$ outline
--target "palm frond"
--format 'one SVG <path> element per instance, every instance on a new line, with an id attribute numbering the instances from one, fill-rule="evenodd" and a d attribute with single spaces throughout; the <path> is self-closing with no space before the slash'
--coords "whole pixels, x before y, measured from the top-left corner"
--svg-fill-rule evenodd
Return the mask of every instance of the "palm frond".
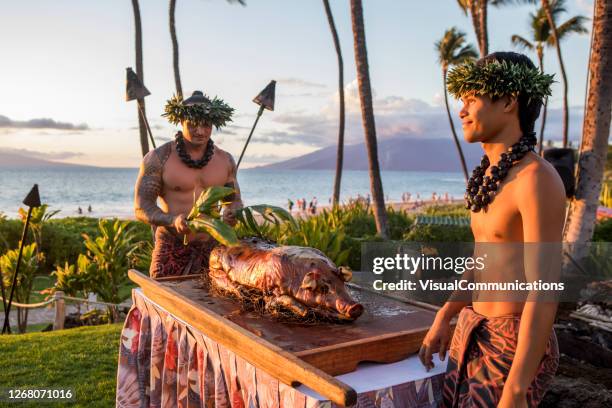
<path id="1" fill-rule="evenodd" d="M 527 49 L 531 51 L 534 49 L 534 45 L 529 41 L 523 37 L 519 35 L 512 35 L 511 40 L 512 44 L 520 48 Z"/>
<path id="2" fill-rule="evenodd" d="M 569 34 L 572 33 L 583 34 L 588 33 L 588 29 L 585 27 L 584 23 L 590 19 L 583 16 L 574 16 L 562 24 L 557 27 L 557 34 L 560 40 L 561 40 Z"/>

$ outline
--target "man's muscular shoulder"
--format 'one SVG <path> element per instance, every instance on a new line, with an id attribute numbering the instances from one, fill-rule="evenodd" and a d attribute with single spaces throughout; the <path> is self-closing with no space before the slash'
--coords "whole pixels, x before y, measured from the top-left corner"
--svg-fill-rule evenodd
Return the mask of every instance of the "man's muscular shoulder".
<path id="1" fill-rule="evenodd" d="M 542 205 L 548 205 L 552 204 L 556 207 L 563 207 L 565 203 L 565 189 L 562 181 L 555 167 L 543 158 L 533 153 L 524 159 L 527 159 L 517 174 L 517 185 L 516 191 L 521 201 L 529 199 L 533 200 Z"/>
<path id="2" fill-rule="evenodd" d="M 161 171 L 165 163 L 168 159 L 172 151 L 172 142 L 168 142 L 150 151 L 143 158 L 142 164 L 145 174 L 153 172 Z"/>
<path id="3" fill-rule="evenodd" d="M 229 173 L 231 174 L 235 171 L 236 165 L 236 163 L 232 155 L 228 152 L 216 146 L 215 145 L 215 150 L 216 148 L 215 154 L 218 154 L 219 156 L 223 161 L 227 168 Z"/>

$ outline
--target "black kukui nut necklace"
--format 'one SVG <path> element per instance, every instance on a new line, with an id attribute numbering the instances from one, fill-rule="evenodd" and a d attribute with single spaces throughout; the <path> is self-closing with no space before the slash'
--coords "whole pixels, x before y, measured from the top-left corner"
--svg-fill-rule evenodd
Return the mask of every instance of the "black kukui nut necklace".
<path id="1" fill-rule="evenodd" d="M 214 153 L 214 143 L 212 139 L 209 139 L 207 144 L 206 149 L 201 159 L 197 160 L 193 160 L 187 152 L 185 146 L 184 136 L 183 138 L 182 132 L 178 132 L 175 137 L 176 146 L 176 150 L 178 155 L 183 163 L 189 167 L 192 168 L 200 169 L 207 165 L 212 158 Z"/>
<path id="2" fill-rule="evenodd" d="M 492 201 L 497 191 L 499 186 L 507 175 L 511 167 L 525 156 L 528 151 L 534 151 L 537 140 L 534 131 L 521 136 L 518 142 L 509 147 L 507 152 L 501 154 L 500 159 L 496 166 L 491 167 L 491 176 L 485 176 L 485 173 L 490 164 L 489 159 L 485 153 L 481 160 L 481 164 L 474 169 L 467 185 L 465 196 L 466 208 L 474 212 L 478 212 L 482 209 L 486 210 L 488 206 Z"/>

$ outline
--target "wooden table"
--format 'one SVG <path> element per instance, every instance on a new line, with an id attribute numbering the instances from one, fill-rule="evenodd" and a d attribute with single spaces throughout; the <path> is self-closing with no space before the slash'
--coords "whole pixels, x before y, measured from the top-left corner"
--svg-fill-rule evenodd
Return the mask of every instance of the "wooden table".
<path id="1" fill-rule="evenodd" d="M 204 344 L 212 345 L 233 355 L 234 365 L 239 360 L 259 373 L 265 373 L 272 381 L 263 382 L 284 389 L 296 398 L 329 400 L 341 405 L 351 405 L 357 401 L 358 391 L 340 379 L 353 375 L 360 376 L 359 371 L 334 379 L 334 375 L 354 371 L 359 361 L 400 362 L 418 350 L 422 338 L 433 319 L 434 312 L 415 305 L 410 305 L 356 288 L 351 288 L 352 295 L 365 306 L 366 313 L 352 324 L 314 325 L 283 324 L 255 313 L 242 311 L 233 300 L 211 296 L 192 279 L 155 281 L 136 271 L 130 271 L 130 278 L 141 286 L 143 292 L 134 292 L 134 307 L 142 318 L 141 309 L 164 315 L 166 319 L 184 328 L 184 332 L 196 332 Z M 419 395 L 417 388 L 428 388 L 427 396 L 435 400 L 441 393 L 439 372 L 428 373 L 419 365 L 423 373 L 418 373 L 416 381 L 399 381 L 390 387 L 413 388 L 413 395 Z M 125 324 L 129 335 L 135 336 L 129 330 L 130 320 L 139 320 L 128 317 Z M 226 383 L 239 382 L 240 376 L 238 372 L 235 379 L 226 378 Z M 300 384 L 312 393 L 302 392 L 295 387 Z M 237 394 L 244 394 L 245 387 L 236 386 L 242 391 Z M 121 391 L 118 383 L 118 402 Z"/>

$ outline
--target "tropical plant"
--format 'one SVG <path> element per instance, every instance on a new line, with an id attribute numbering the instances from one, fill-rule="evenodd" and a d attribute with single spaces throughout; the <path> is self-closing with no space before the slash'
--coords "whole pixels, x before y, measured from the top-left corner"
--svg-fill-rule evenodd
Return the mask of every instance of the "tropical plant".
<path id="1" fill-rule="evenodd" d="M 544 73 L 544 65 L 543 60 L 545 47 L 556 47 L 556 42 L 548 19 L 544 8 L 540 7 L 536 12 L 530 14 L 530 31 L 531 41 L 517 34 L 512 36 L 512 43 L 516 46 L 523 48 L 536 53 L 538 59 L 540 71 Z M 561 41 L 572 33 L 576 33 L 581 34 L 589 31 L 583 25 L 587 18 L 582 16 L 574 16 L 557 27 L 557 38 Z M 544 130 L 547 116 L 547 107 L 548 97 L 546 97 L 544 102 L 539 140 L 539 153 L 541 153 L 543 145 Z M 550 3 L 553 20 L 557 20 L 558 16 L 566 11 L 563 0 L 558 0 Z"/>
<path id="2" fill-rule="evenodd" d="M 438 53 L 438 61 L 442 68 L 443 86 L 444 92 L 445 104 L 449 122 L 459 157 L 466 183 L 469 177 L 464 155 L 455 129 L 450 110 L 448 100 L 448 94 L 446 84 L 447 73 L 450 66 L 460 64 L 466 61 L 475 59 L 477 54 L 474 48 L 471 44 L 465 44 L 465 33 L 459 31 L 455 26 L 445 31 L 444 37 L 440 41 L 436 42 L 435 47 Z"/>
<path id="3" fill-rule="evenodd" d="M 362 0 L 351 0 L 351 13 L 355 59 L 364 133 L 369 162 L 370 184 L 371 193 L 377 232 L 383 239 L 388 239 L 389 235 L 389 229 L 384 199 L 384 195 L 379 165 L 375 121 L 372 99 L 372 94 L 370 81 L 362 3 Z"/>
<path id="4" fill-rule="evenodd" d="M 65 262 L 64 266 L 57 265 L 56 270 L 51 273 L 51 276 L 55 276 L 56 281 L 53 287 L 46 289 L 41 293 L 50 294 L 61 291 L 66 295 L 74 297 L 87 297 L 87 293 L 89 292 L 89 276 L 81 269 L 76 265 Z M 80 303 L 76 303 L 77 313 L 80 313 Z M 85 257 L 81 253 L 80 257 Z"/>
<path id="5" fill-rule="evenodd" d="M 144 82 L 143 57 L 142 48 L 142 29 L 140 9 L 138 0 L 132 0 L 132 4 L 135 24 L 135 48 L 136 70 L 136 74 L 141 81 Z M 145 107 L 145 102 L 144 98 L 137 99 L 138 109 L 139 132 L 142 156 L 144 157 L 149 151 L 149 146 L 146 125 L 144 119 L 144 115 L 146 114 Z"/>
<path id="6" fill-rule="evenodd" d="M 339 104 L 339 127 L 337 153 L 336 168 L 332 200 L 332 205 L 337 206 L 340 198 L 341 180 L 343 164 L 344 137 L 345 125 L 345 98 L 344 91 L 343 68 L 343 59 L 338 35 L 329 1 L 330 0 L 323 0 L 323 3 L 333 40 L 338 62 L 338 82 Z"/>
<path id="7" fill-rule="evenodd" d="M 39 207 L 33 207 L 31 213 L 29 224 L 30 229 L 37 245 L 37 254 L 40 254 L 42 247 L 42 237 L 43 225 L 53 217 L 58 214 L 60 210 L 47 211 L 49 206 L 47 204 L 43 204 Z M 18 214 L 22 221 L 25 223 L 29 211 L 19 207 Z"/>
<path id="8" fill-rule="evenodd" d="M 564 233 L 564 242 L 589 242 L 593 236 L 599 196 L 606 163 L 610 130 L 612 103 L 612 36 L 608 35 L 612 32 L 612 4 L 605 0 L 595 0 L 594 9 L 592 47 L 589 65 L 589 86 L 578 166 L 576 195 L 570 202 Z M 581 259 L 580 254 L 574 254 L 574 259 Z"/>
<path id="9" fill-rule="evenodd" d="M 13 299 L 17 302 L 25 304 L 29 303 L 34 277 L 39 265 L 40 259 L 40 255 L 37 254 L 36 243 L 32 243 L 24 246 L 18 275 L 16 277 L 15 282 L 14 295 Z M 6 290 L 5 294 L 8 297 L 11 290 L 12 280 L 17 268 L 17 263 L 19 255 L 19 249 L 12 249 L 0 257 L 0 272 L 2 279 L 2 285 Z M 25 308 L 17 308 L 18 330 L 21 333 L 25 333 L 27 326 L 27 322 L 29 309 Z"/>
<path id="10" fill-rule="evenodd" d="M 119 297 L 119 288 L 128 281 L 127 272 L 130 257 L 135 249 L 133 232 L 127 221 L 100 219 L 99 224 L 100 236 L 93 238 L 83 233 L 84 243 L 87 250 L 87 255 L 81 254 L 77 262 L 78 272 L 87 276 L 88 285 L 98 294 L 103 301 L 117 304 L 124 300 Z M 116 308 L 108 307 L 112 322 L 116 320 L 117 316 Z"/>
<path id="11" fill-rule="evenodd" d="M 223 245 L 232 246 L 240 244 L 235 230 L 221 219 L 221 209 L 230 203 L 221 201 L 235 192 L 230 187 L 212 186 L 202 191 L 187 217 L 187 222 L 192 230 L 206 232 Z M 287 211 L 280 207 L 263 204 L 236 209 L 235 214 L 236 219 L 241 222 L 248 233 L 262 237 L 264 233 L 263 227 L 255 221 L 254 213 L 258 213 L 263 220 L 278 226 L 283 222 L 289 223 L 292 227 L 296 227 L 295 220 Z"/>

